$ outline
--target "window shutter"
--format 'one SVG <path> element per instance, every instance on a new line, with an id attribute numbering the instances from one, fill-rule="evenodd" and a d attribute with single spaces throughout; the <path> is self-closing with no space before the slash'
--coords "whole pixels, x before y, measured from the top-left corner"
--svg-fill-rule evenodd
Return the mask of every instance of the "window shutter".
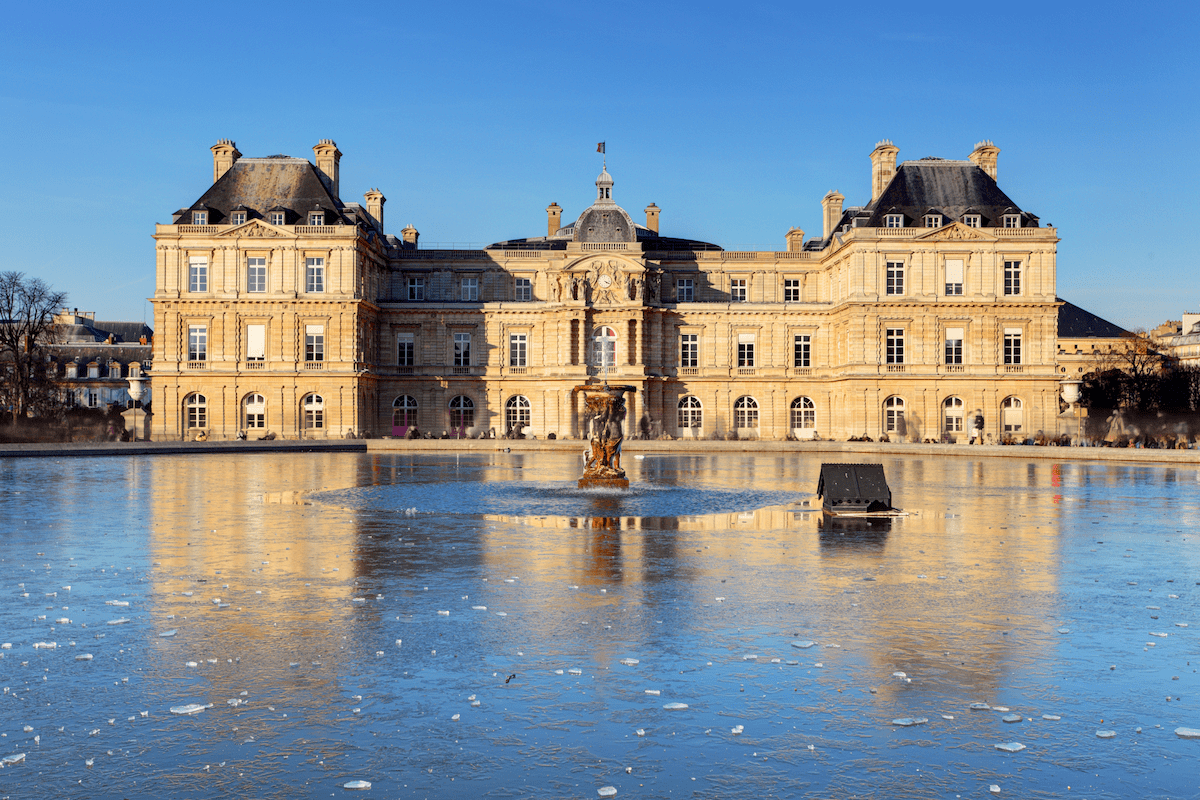
<path id="1" fill-rule="evenodd" d="M 946 283 L 955 284 L 963 284 L 964 264 L 963 260 L 947 260 L 945 265 L 946 273 Z"/>
<path id="2" fill-rule="evenodd" d="M 258 360 L 265 358 L 265 325 L 259 324 L 247 325 L 246 343 L 246 358 Z"/>

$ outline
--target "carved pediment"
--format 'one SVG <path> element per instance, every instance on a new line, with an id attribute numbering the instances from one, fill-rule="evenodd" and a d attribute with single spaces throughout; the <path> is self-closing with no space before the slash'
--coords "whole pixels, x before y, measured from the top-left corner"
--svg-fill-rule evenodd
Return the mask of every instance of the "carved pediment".
<path id="1" fill-rule="evenodd" d="M 657 274 L 648 272 L 643 265 L 626 259 L 603 255 L 593 255 L 582 258 L 563 271 L 558 279 L 561 283 L 559 294 L 563 300 L 581 300 L 595 306 L 607 306 L 641 304 L 648 300 L 656 303 L 658 289 Z"/>
<path id="2" fill-rule="evenodd" d="M 955 222 L 940 228 L 931 229 L 928 233 L 920 235 L 916 238 L 924 240 L 945 241 L 994 241 L 995 237 L 985 233 L 981 229 L 969 227 L 959 222 Z"/>
<path id="3" fill-rule="evenodd" d="M 287 237 L 291 235 L 257 220 L 252 220 L 219 235 L 223 237 L 231 237 L 270 238 Z"/>

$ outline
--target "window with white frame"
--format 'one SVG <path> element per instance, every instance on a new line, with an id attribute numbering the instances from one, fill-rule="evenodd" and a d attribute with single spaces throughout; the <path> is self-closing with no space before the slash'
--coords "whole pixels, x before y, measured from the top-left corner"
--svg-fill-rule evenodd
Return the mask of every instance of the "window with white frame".
<path id="1" fill-rule="evenodd" d="M 796 429 L 810 429 L 815 428 L 815 405 L 811 398 L 802 396 L 794 399 L 791 405 L 790 411 L 791 421 L 791 428 Z"/>
<path id="2" fill-rule="evenodd" d="M 1003 224 L 1004 228 L 1020 228 L 1020 215 L 1014 214 L 1007 214 L 1003 216 Z"/>
<path id="3" fill-rule="evenodd" d="M 939 214 L 928 214 L 924 216 L 924 224 L 926 228 L 934 228 L 941 227 L 942 225 L 943 216 Z"/>
<path id="4" fill-rule="evenodd" d="M 505 417 L 506 431 L 523 434 L 525 428 L 531 425 L 531 405 L 529 399 L 519 394 L 509 398 L 505 407 Z"/>
<path id="5" fill-rule="evenodd" d="M 981 216 L 977 214 L 967 214 L 962 217 L 962 222 L 965 226 L 975 228 L 981 227 Z"/>
<path id="6" fill-rule="evenodd" d="M 1007 365 L 1017 365 L 1022 363 L 1022 334 L 1023 332 L 1021 328 L 1004 328 L 1004 344 L 1003 363 Z"/>
<path id="7" fill-rule="evenodd" d="M 806 368 L 811 367 L 811 334 L 794 334 L 793 368 Z"/>
<path id="8" fill-rule="evenodd" d="M 305 362 L 320 362 L 324 360 L 325 346 L 324 325 L 305 325 Z"/>
<path id="9" fill-rule="evenodd" d="M 466 332 L 457 332 L 453 334 L 454 357 L 453 366 L 458 367 L 467 367 L 471 366 L 471 334 Z"/>
<path id="10" fill-rule="evenodd" d="M 509 367 L 527 367 L 528 335 L 525 333 L 511 333 L 509 337 Z"/>
<path id="11" fill-rule="evenodd" d="M 208 263 L 206 257 L 189 257 L 189 292 L 208 292 L 208 273 L 207 269 Z"/>
<path id="12" fill-rule="evenodd" d="M 412 367 L 415 363 L 415 334 L 411 332 L 399 332 L 397 335 L 397 350 L 398 356 L 397 365 L 403 367 Z"/>
<path id="13" fill-rule="evenodd" d="M 66 370 L 65 370 L 67 378 L 77 378 L 78 374 L 78 364 L 74 362 L 69 362 L 66 366 Z"/>
<path id="14" fill-rule="evenodd" d="M 129 368 L 128 377 L 133 378 L 141 377 L 142 372 L 140 363 L 136 362 L 130 362 Z"/>
<path id="15" fill-rule="evenodd" d="M 100 376 L 100 369 L 99 364 L 92 363 L 88 365 L 87 377 L 90 379 L 98 379 Z"/>
<path id="16" fill-rule="evenodd" d="M 325 291 L 325 259 L 322 257 L 306 257 L 306 292 L 311 293 L 320 293 Z"/>
<path id="17" fill-rule="evenodd" d="M 264 293 L 267 289 L 267 270 L 265 257 L 247 257 L 247 291 L 250 293 Z"/>
<path id="18" fill-rule="evenodd" d="M 943 430 L 948 433 L 961 433 L 964 429 L 964 403 L 961 398 L 952 396 L 947 398 L 942 404 L 943 414 Z"/>
<path id="19" fill-rule="evenodd" d="M 885 363 L 892 365 L 905 364 L 905 331 L 901 328 L 887 328 L 885 331 Z"/>
<path id="20" fill-rule="evenodd" d="M 449 405 L 450 427 L 460 432 L 475 425 L 474 402 L 468 397 L 460 395 L 452 398 Z"/>
<path id="21" fill-rule="evenodd" d="M 269 213 L 269 220 L 270 224 L 278 226 L 283 224 L 284 226 L 286 217 L 284 211 L 273 211 Z"/>
<path id="22" fill-rule="evenodd" d="M 610 368 L 616 366 L 616 354 L 617 336 L 615 330 L 607 325 L 596 328 L 593 337 L 593 355 L 592 362 L 594 366 Z"/>
<path id="23" fill-rule="evenodd" d="M 311 226 L 323 226 L 325 223 L 325 213 L 322 211 L 309 212 L 308 219 L 308 224 Z"/>
<path id="24" fill-rule="evenodd" d="M 261 394 L 253 393 L 245 397 L 244 406 L 244 412 L 243 427 L 252 430 L 261 430 L 266 428 L 265 417 L 265 399 Z"/>
<path id="25" fill-rule="evenodd" d="M 121 367 L 119 363 L 115 362 L 110 362 L 109 366 L 108 375 L 109 379 L 121 379 Z"/>
<path id="26" fill-rule="evenodd" d="M 963 352 L 964 328 L 958 327 L 949 327 L 945 329 L 944 348 L 944 363 L 947 365 L 961 365 L 963 362 Z"/>
<path id="27" fill-rule="evenodd" d="M 698 429 L 702 427 L 702 405 L 699 399 L 691 395 L 681 398 L 677 406 L 677 421 L 679 429 Z"/>
<path id="28" fill-rule="evenodd" d="M 743 278 L 736 278 L 730 280 L 730 292 L 731 300 L 735 302 L 746 302 L 748 297 L 747 286 L 747 279 Z"/>
<path id="29" fill-rule="evenodd" d="M 188 332 L 188 362 L 203 362 L 207 360 L 207 325 L 189 325 Z"/>
<path id="30" fill-rule="evenodd" d="M 514 300 L 520 302 L 527 302 L 532 300 L 532 279 L 519 277 L 514 279 Z"/>
<path id="31" fill-rule="evenodd" d="M 208 219 L 208 215 L 207 211 L 193 211 L 192 216 L 192 225 L 207 225 Z"/>
<path id="32" fill-rule="evenodd" d="M 694 302 L 695 293 L 694 292 L 694 280 L 690 278 L 679 278 L 676 283 L 676 302 Z"/>
<path id="33" fill-rule="evenodd" d="M 734 409 L 735 426 L 738 428 L 757 428 L 759 419 L 757 401 L 752 397 L 744 396 L 735 400 Z"/>
<path id="34" fill-rule="evenodd" d="M 685 368 L 698 368 L 698 334 L 680 334 L 680 367 Z"/>
<path id="35" fill-rule="evenodd" d="M 904 295 L 904 263 L 897 261 L 886 262 L 885 291 L 886 295 Z"/>
<path id="36" fill-rule="evenodd" d="M 324 417 L 325 407 L 323 397 L 317 394 L 309 394 L 302 399 L 302 416 L 304 429 L 309 430 L 324 429 Z"/>
<path id="37" fill-rule="evenodd" d="M 231 224 L 236 225 L 241 225 L 246 222 L 247 216 L 245 211 L 233 211 L 231 214 Z"/>
<path id="38" fill-rule="evenodd" d="M 886 433 L 898 433 L 903 435 L 906 429 L 904 420 L 905 406 L 904 400 L 899 397 L 893 396 L 886 399 L 884 403 L 884 428 Z"/>
<path id="39" fill-rule="evenodd" d="M 755 367 L 755 344 L 756 334 L 752 333 L 739 333 L 737 345 L 737 366 L 740 368 L 750 368 Z"/>
<path id="40" fill-rule="evenodd" d="M 205 396 L 201 394 L 189 394 L 185 400 L 184 406 L 185 410 L 185 425 L 187 429 L 202 429 L 207 427 L 207 401 Z"/>
<path id="41" fill-rule="evenodd" d="M 479 290 L 478 277 L 463 277 L 461 280 L 460 289 L 461 293 L 460 296 L 462 301 L 471 302 L 477 302 L 479 299 Z"/>
<path id="42" fill-rule="evenodd" d="M 254 323 L 246 325 L 246 362 L 265 362 L 265 356 L 266 328 L 265 324 Z"/>
<path id="43" fill-rule="evenodd" d="M 1020 432 L 1023 427 L 1023 410 L 1022 401 L 1016 397 L 1011 396 L 1004 399 L 1001 404 L 1001 423 L 1002 431 L 1006 433 L 1011 433 Z"/>
<path id="44" fill-rule="evenodd" d="M 801 281 L 798 279 L 784 279 L 784 302 L 801 302 Z"/>
<path id="45" fill-rule="evenodd" d="M 1004 261 L 1004 295 L 1013 296 L 1021 294 L 1021 269 L 1022 265 L 1020 261 Z"/>
<path id="46" fill-rule="evenodd" d="M 423 301 L 425 298 L 425 284 L 424 277 L 420 276 L 410 276 L 407 280 L 407 297 L 408 301 Z"/>
<path id="47" fill-rule="evenodd" d="M 95 408 L 99 407 L 99 395 L 97 391 L 88 390 L 86 393 L 87 403 L 86 403 L 89 408 Z"/>
<path id="48" fill-rule="evenodd" d="M 948 296 L 961 296 L 963 293 L 964 275 L 964 262 L 960 259 L 947 259 L 945 263 L 945 294 Z"/>
<path id="49" fill-rule="evenodd" d="M 408 428 L 417 424 L 418 405 L 416 399 L 408 395 L 403 395 L 396 398 L 393 402 L 392 424 L 394 428 L 400 428 L 406 433 Z"/>
<path id="50" fill-rule="evenodd" d="M 889 214 L 885 216 L 885 227 L 890 228 L 903 228 L 903 214 Z"/>

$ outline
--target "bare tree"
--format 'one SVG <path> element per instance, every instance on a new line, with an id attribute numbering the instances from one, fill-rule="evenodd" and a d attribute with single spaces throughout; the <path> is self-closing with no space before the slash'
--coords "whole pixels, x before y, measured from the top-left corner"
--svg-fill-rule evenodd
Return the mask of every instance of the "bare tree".
<path id="1" fill-rule="evenodd" d="M 1157 409 L 1160 403 L 1159 386 L 1164 368 L 1168 366 L 1167 358 L 1157 349 L 1155 344 L 1144 332 L 1135 330 L 1121 340 L 1120 344 L 1098 355 L 1094 370 L 1099 375 L 1119 373 L 1119 405 L 1130 410 L 1144 412 Z"/>
<path id="2" fill-rule="evenodd" d="M 54 291 L 42 279 L 26 277 L 22 272 L 8 271 L 0 274 L 0 393 L 0 404 L 9 408 L 14 423 L 50 405 L 59 392 L 52 379 L 47 375 L 45 347 L 55 339 L 54 315 L 65 303 L 66 293 Z"/>

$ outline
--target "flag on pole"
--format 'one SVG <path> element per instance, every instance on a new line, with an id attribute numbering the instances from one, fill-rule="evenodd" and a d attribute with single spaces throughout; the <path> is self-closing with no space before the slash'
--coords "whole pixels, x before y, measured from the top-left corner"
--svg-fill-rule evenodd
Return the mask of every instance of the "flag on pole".
<path id="1" fill-rule="evenodd" d="M 605 142 L 599 142 L 597 145 L 597 152 L 603 154 L 606 152 L 605 147 Z"/>

